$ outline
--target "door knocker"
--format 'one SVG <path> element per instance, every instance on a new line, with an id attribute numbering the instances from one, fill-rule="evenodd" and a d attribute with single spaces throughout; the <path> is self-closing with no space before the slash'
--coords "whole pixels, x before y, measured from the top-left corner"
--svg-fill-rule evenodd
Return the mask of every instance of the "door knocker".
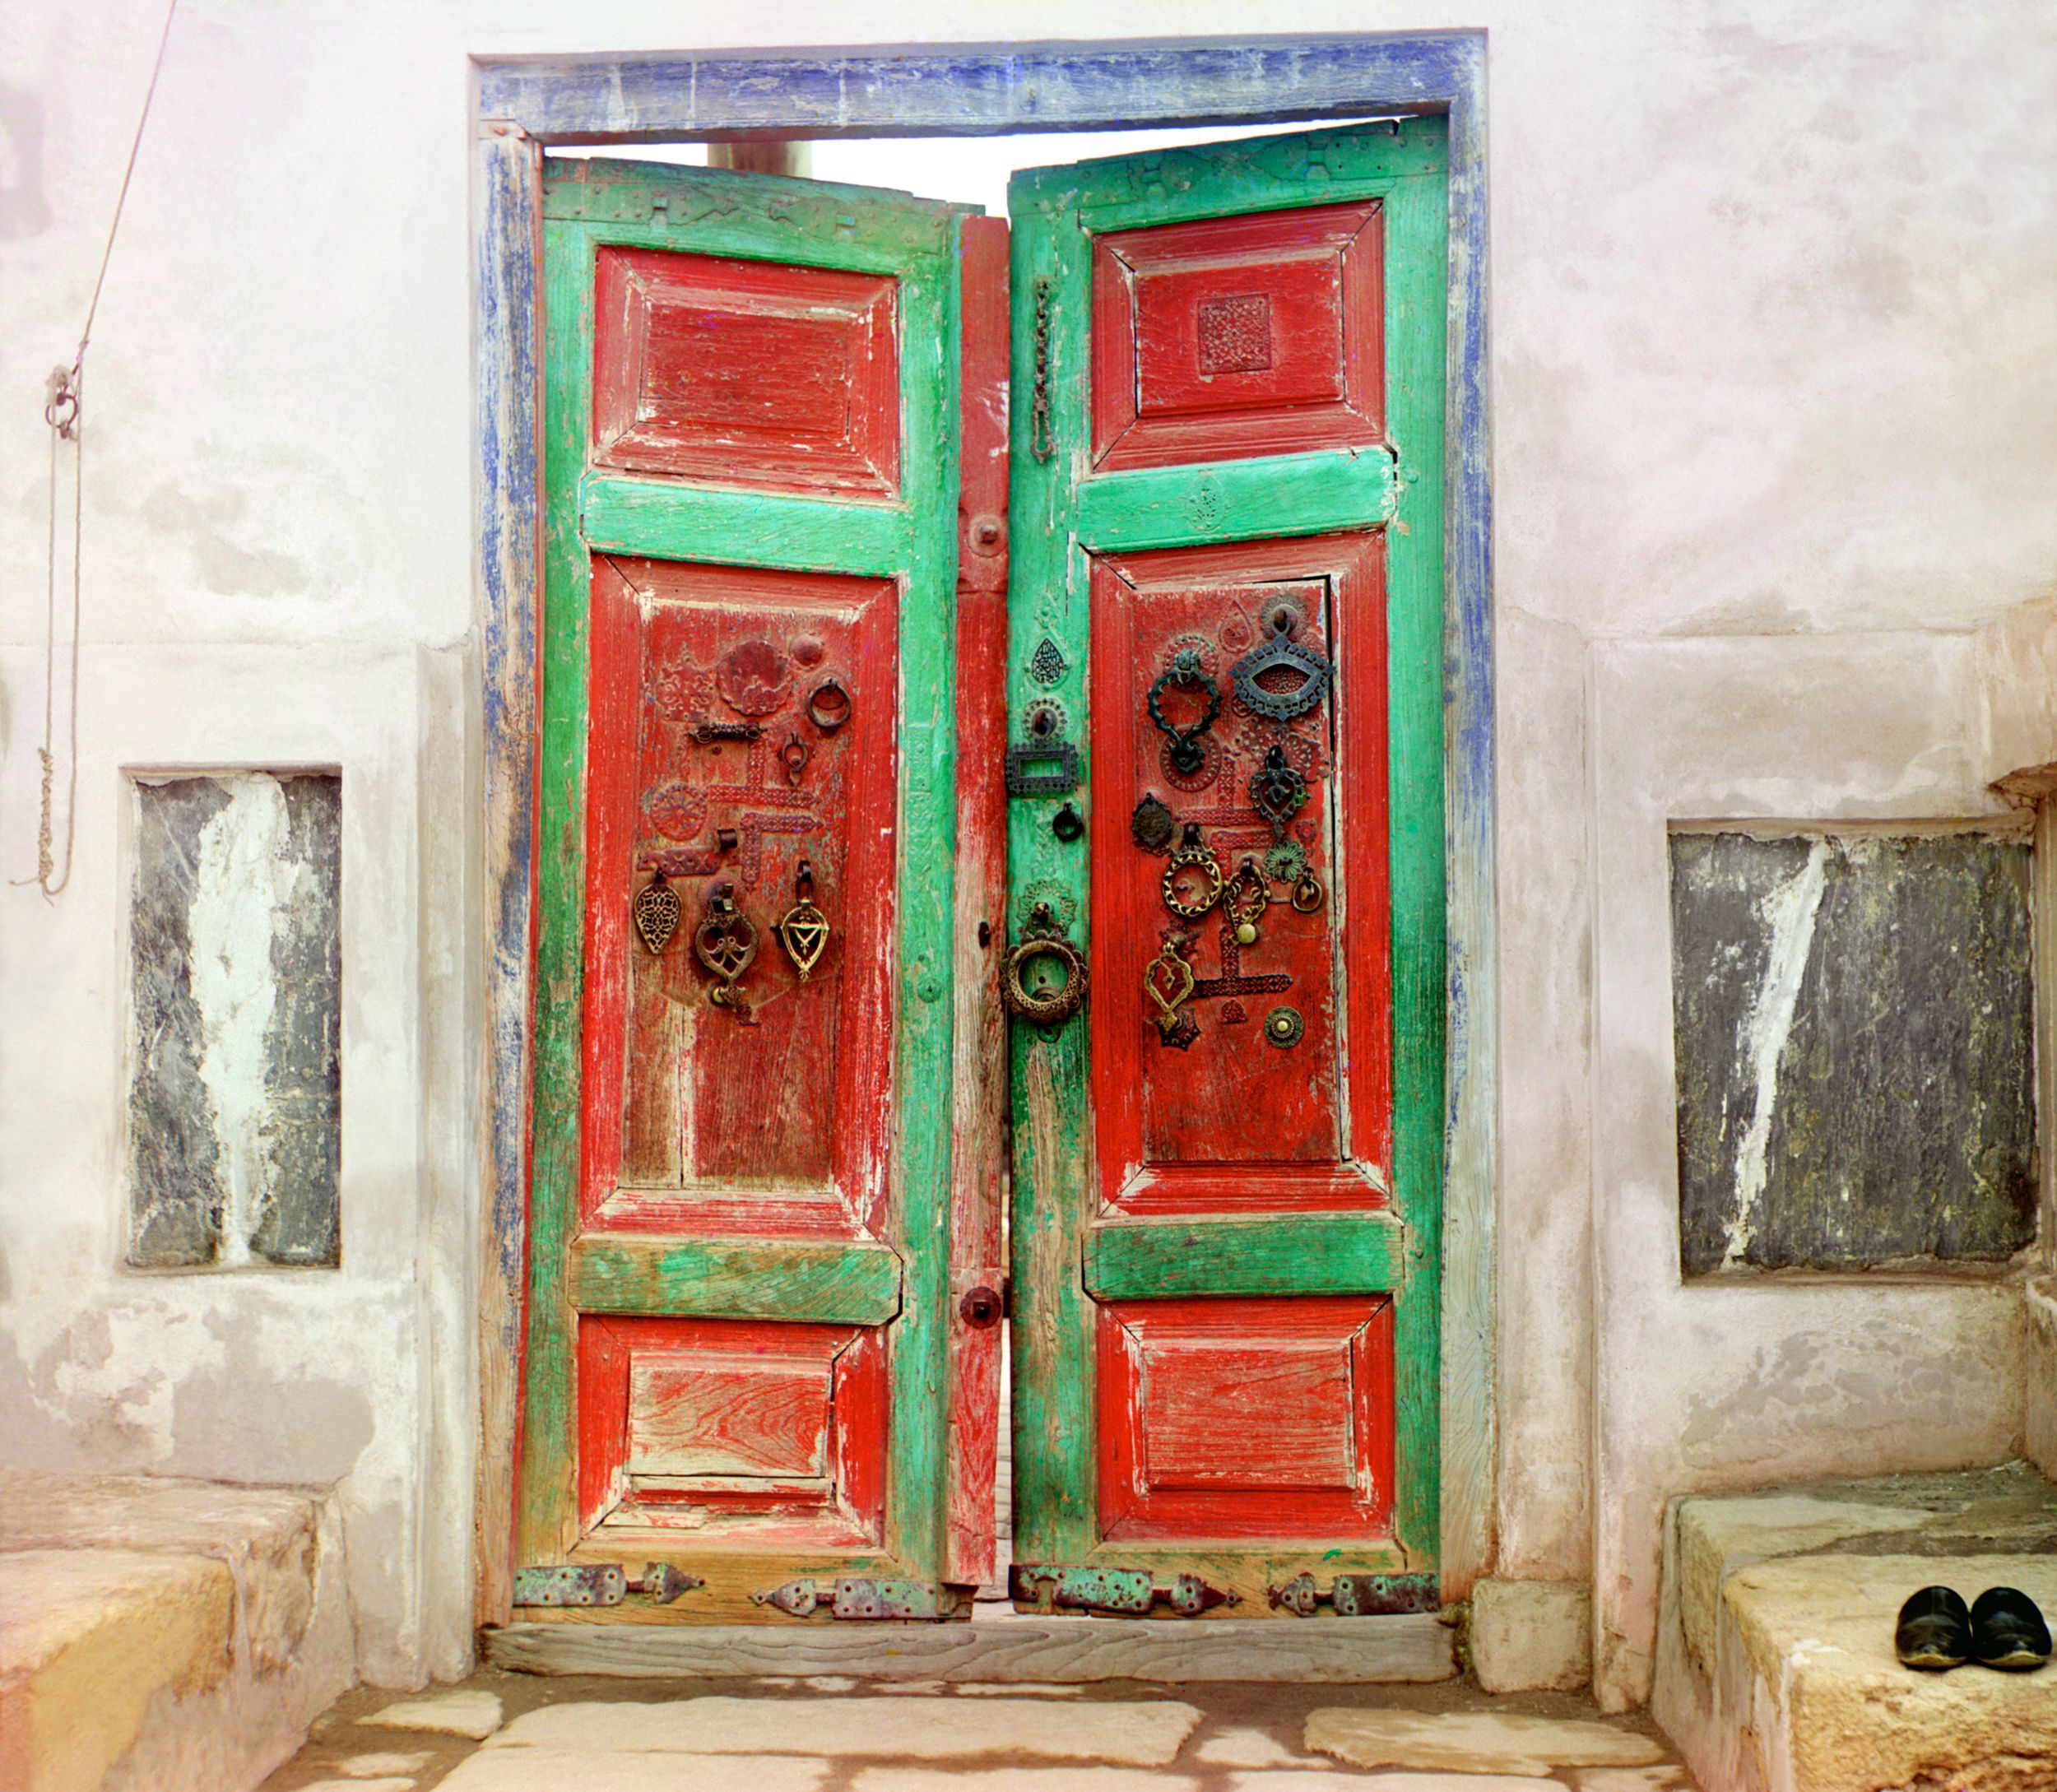
<path id="1" fill-rule="evenodd" d="M 720 981 L 709 994 L 712 1003 L 731 1009 L 744 1021 L 751 1020 L 749 1005 L 737 985 L 758 953 L 756 929 L 734 904 L 732 884 L 722 881 L 710 889 L 705 913 L 694 935 L 694 952 L 702 964 Z"/>
<path id="2" fill-rule="evenodd" d="M 1193 968 L 1183 955 L 1191 942 L 1188 935 L 1175 930 L 1165 932 L 1159 954 L 1149 962 L 1144 973 L 1144 988 L 1159 1011 L 1149 1018 L 1165 1044 L 1177 1049 L 1186 1049 L 1198 1035 L 1198 1025 L 1191 1015 L 1179 1014 L 1180 1006 L 1192 995 L 1196 982 Z"/>
<path id="3" fill-rule="evenodd" d="M 1079 1010 L 1086 992 L 1088 967 L 1084 954 L 1064 935 L 1061 926 L 1047 902 L 1038 902 L 1024 928 L 1022 938 L 1008 952 L 1002 965 L 1003 996 L 1010 1011 L 1041 1027 L 1053 1028 Z M 1038 960 L 1052 960 L 1064 967 L 1064 981 L 1054 984 L 1039 977 L 1032 989 L 1026 973 Z"/>
<path id="4" fill-rule="evenodd" d="M 1252 859 L 1246 857 L 1220 896 L 1224 912 L 1233 926 L 1237 943 L 1242 946 L 1254 945 L 1261 939 L 1258 924 L 1270 900 L 1269 885 Z"/>
<path id="5" fill-rule="evenodd" d="M 676 890 L 671 887 L 662 868 L 658 868 L 649 882 L 634 896 L 631 913 L 638 933 L 648 950 L 654 956 L 662 954 L 682 919 L 682 905 Z"/>
<path id="6" fill-rule="evenodd" d="M 799 862 L 796 880 L 796 903 L 773 926 L 773 932 L 795 968 L 800 983 L 806 984 L 821 959 L 829 940 L 831 927 L 826 917 L 813 903 L 813 880 L 810 860 L 803 857 Z"/>
<path id="7" fill-rule="evenodd" d="M 1202 740 L 1220 713 L 1219 689 L 1204 667 L 1196 650 L 1187 648 L 1178 651 L 1150 688 L 1146 704 L 1152 722 L 1169 740 L 1168 756 L 1172 769 L 1188 777 L 1199 772 L 1206 762 Z M 1199 689 L 1204 696 L 1205 707 L 1199 719 L 1186 728 L 1177 727 L 1165 716 L 1161 701 L 1165 692 L 1172 688 Z"/>
<path id="8" fill-rule="evenodd" d="M 1167 908 L 1184 920 L 1196 920 L 1208 912 L 1222 897 L 1224 887 L 1223 874 L 1212 851 L 1201 844 L 1199 824 L 1187 823 L 1181 845 L 1171 856 L 1162 878 L 1162 894 Z M 1196 872 L 1201 881 L 1196 891 L 1184 874 Z"/>
<path id="9" fill-rule="evenodd" d="M 1251 778 L 1247 788 L 1254 807 L 1271 829 L 1275 843 L 1283 842 L 1288 824 L 1307 800 L 1307 783 L 1302 773 L 1288 762 L 1283 748 L 1275 745 L 1268 749 L 1263 766 Z"/>
<path id="10" fill-rule="evenodd" d="M 796 787 L 811 756 L 811 748 L 794 732 L 789 732 L 787 740 L 778 750 L 778 755 L 790 784 Z"/>
<path id="11" fill-rule="evenodd" d="M 1330 689 L 1333 675 L 1333 664 L 1321 654 L 1290 638 L 1294 611 L 1280 603 L 1271 615 L 1272 636 L 1234 663 L 1230 675 L 1234 694 L 1249 712 L 1276 722 L 1289 722 L 1316 707 Z M 1259 681 L 1265 674 L 1286 671 L 1296 680 L 1282 688 L 1267 688 Z"/>
<path id="12" fill-rule="evenodd" d="M 852 712 L 852 702 L 847 689 L 833 676 L 824 679 L 814 687 L 807 699 L 806 713 L 816 728 L 824 734 L 831 734 L 847 722 Z"/>
<path id="13" fill-rule="evenodd" d="M 1072 804 L 1066 802 L 1052 819 L 1051 824 L 1052 831 L 1056 838 L 1067 843 L 1079 839 L 1085 833 L 1085 824 Z"/>
<path id="14" fill-rule="evenodd" d="M 1171 845 L 1175 829 L 1175 819 L 1171 810 L 1152 792 L 1146 792 L 1131 814 L 1131 833 L 1136 845 L 1144 851 L 1154 854 L 1163 853 Z"/>
<path id="15" fill-rule="evenodd" d="M 1325 897 L 1324 888 L 1309 869 L 1294 881 L 1290 898 L 1291 905 L 1296 912 L 1304 914 L 1312 913 L 1321 907 Z"/>

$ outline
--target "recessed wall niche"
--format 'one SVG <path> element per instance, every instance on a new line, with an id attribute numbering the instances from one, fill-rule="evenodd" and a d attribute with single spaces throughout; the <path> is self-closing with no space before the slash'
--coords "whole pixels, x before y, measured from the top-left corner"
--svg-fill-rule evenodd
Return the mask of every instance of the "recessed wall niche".
<path id="1" fill-rule="evenodd" d="M 340 1261 L 340 778 L 336 773 L 245 771 L 205 775 L 132 774 L 134 873 L 130 906 L 129 1264 L 151 1269 L 260 1265 L 333 1266 Z"/>
<path id="2" fill-rule="evenodd" d="M 1966 831 L 1916 834 L 1826 831 L 1763 838 L 1739 831 L 1674 833 L 1669 843 L 1682 1270 L 1688 1276 L 1775 1270 L 1849 1270 L 2004 1262 L 2034 1240 L 2036 1221 L 2029 846 L 2022 839 Z"/>

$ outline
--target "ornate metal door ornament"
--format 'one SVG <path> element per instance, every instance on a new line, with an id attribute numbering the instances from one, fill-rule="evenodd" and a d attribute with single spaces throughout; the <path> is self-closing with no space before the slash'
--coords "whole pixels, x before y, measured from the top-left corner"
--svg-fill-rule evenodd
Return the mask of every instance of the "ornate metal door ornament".
<path id="1" fill-rule="evenodd" d="M 712 1003 L 731 1009 L 743 1020 L 751 1019 L 748 1004 L 737 985 L 758 954 L 757 930 L 734 904 L 732 884 L 724 881 L 710 888 L 705 913 L 694 935 L 694 952 L 701 964 L 719 981 L 709 994 Z"/>
<path id="2" fill-rule="evenodd" d="M 1277 722 L 1289 722 L 1316 707 L 1328 692 L 1333 679 L 1333 664 L 1321 654 L 1290 638 L 1294 613 L 1289 606 L 1280 603 L 1269 618 L 1273 632 L 1270 638 L 1237 661 L 1230 670 L 1234 694 L 1251 713 Z M 1284 671 L 1293 677 L 1281 688 L 1267 689 L 1260 680 L 1265 674 Z"/>
<path id="3" fill-rule="evenodd" d="M 814 687 L 807 699 L 806 712 L 810 720 L 824 734 L 833 733 L 849 720 L 854 705 L 847 690 L 838 680 L 832 676 L 823 680 Z"/>
<path id="4" fill-rule="evenodd" d="M 1294 881 L 1290 898 L 1291 905 L 1296 912 L 1305 914 L 1313 912 L 1321 907 L 1325 898 L 1323 886 L 1309 869 Z"/>
<path id="5" fill-rule="evenodd" d="M 1033 704 L 1024 718 L 1028 737 L 1009 746 L 1005 761 L 1005 782 L 1010 796 L 1070 796 L 1076 787 L 1079 774 L 1079 755 L 1076 747 L 1064 737 L 1065 716 L 1061 706 L 1047 699 Z"/>
<path id="6" fill-rule="evenodd" d="M 1046 634 L 1031 656 L 1027 668 L 1029 676 L 1037 683 L 1047 688 L 1056 685 L 1068 669 L 1068 663 L 1054 640 Z"/>
<path id="7" fill-rule="evenodd" d="M 1201 844 L 1199 824 L 1187 823 L 1180 847 L 1172 854 L 1162 879 L 1162 892 L 1167 908 L 1182 919 L 1196 920 L 1205 915 L 1222 897 L 1225 882 L 1213 852 Z M 1188 872 L 1196 873 L 1201 882 L 1196 891 L 1186 875 Z"/>
<path id="8" fill-rule="evenodd" d="M 1300 772 L 1289 763 L 1283 748 L 1275 745 L 1268 749 L 1264 764 L 1251 777 L 1247 787 L 1253 805 L 1271 829 L 1275 843 L 1283 843 L 1288 824 L 1307 800 L 1307 782 Z"/>
<path id="9" fill-rule="evenodd" d="M 1152 792 L 1146 792 L 1131 814 L 1131 833 L 1137 847 L 1152 854 L 1164 853 L 1172 842 L 1176 824 L 1172 811 Z"/>
<path id="10" fill-rule="evenodd" d="M 702 721 L 694 722 L 686 731 L 688 738 L 696 745 L 713 745 L 727 741 L 753 742 L 764 732 L 762 724 L 755 722 Z"/>
<path id="11" fill-rule="evenodd" d="M 1260 937 L 1258 924 L 1270 900 L 1269 886 L 1253 859 L 1246 857 L 1222 893 L 1221 900 L 1225 915 L 1233 924 L 1237 943 L 1243 947 L 1256 944 Z"/>
<path id="12" fill-rule="evenodd" d="M 636 894 L 632 904 L 632 918 L 644 946 L 653 955 L 662 955 L 674 935 L 682 918 L 682 905 L 677 892 L 671 887 L 662 868 L 657 870 L 649 883 Z"/>
<path id="13" fill-rule="evenodd" d="M 778 755 L 785 771 L 789 784 L 796 786 L 811 756 L 811 748 L 794 732 L 789 732 L 787 741 L 778 749 Z"/>
<path id="14" fill-rule="evenodd" d="M 1288 838 L 1274 844 L 1263 856 L 1262 865 L 1265 875 L 1273 881 L 1293 884 L 1308 873 L 1308 863 L 1304 849 L 1298 842 Z"/>
<path id="15" fill-rule="evenodd" d="M 1199 1033 L 1198 1024 L 1191 1014 L 1181 1014 L 1180 1008 L 1193 993 L 1196 977 L 1184 954 L 1191 943 L 1189 935 L 1173 929 L 1163 934 L 1160 953 L 1145 968 L 1144 988 L 1159 1012 L 1149 1017 L 1165 1044 L 1178 1050 L 1188 1047 Z"/>
<path id="16" fill-rule="evenodd" d="M 1023 931 L 1023 938 L 1008 952 L 1002 966 L 1003 998 L 1010 1011 L 1039 1026 L 1052 1028 L 1079 1010 L 1085 995 L 1089 973 L 1084 954 L 1066 937 L 1049 903 L 1038 901 Z M 1033 990 L 1027 981 L 1028 968 L 1039 959 L 1054 959 L 1065 968 L 1062 983 L 1052 984 L 1039 979 Z"/>
<path id="17" fill-rule="evenodd" d="M 1292 1006 L 1282 1005 L 1270 1010 L 1265 1018 L 1263 1028 L 1264 1035 L 1269 1043 L 1282 1048 L 1289 1048 L 1299 1042 L 1304 1033 L 1304 1021 L 1298 1010 Z"/>
<path id="18" fill-rule="evenodd" d="M 1066 802 L 1052 819 L 1051 824 L 1052 833 L 1058 840 L 1069 843 L 1080 838 L 1085 831 L 1085 824 L 1072 804 Z"/>
<path id="19" fill-rule="evenodd" d="M 1049 389 L 1049 307 L 1052 282 L 1048 277 L 1038 277 L 1033 284 L 1033 369 L 1031 413 L 1031 452 L 1038 461 L 1047 461 L 1053 453 Z"/>
<path id="20" fill-rule="evenodd" d="M 1203 666 L 1197 652 L 1189 648 L 1175 652 L 1168 666 L 1150 687 L 1146 704 L 1152 722 L 1169 741 L 1168 756 L 1172 769 L 1188 777 L 1200 772 L 1206 761 L 1202 740 L 1219 715 L 1221 705 L 1219 687 Z M 1205 708 L 1197 722 L 1182 730 L 1167 719 L 1161 702 L 1168 689 L 1197 689 L 1205 698 Z"/>
<path id="21" fill-rule="evenodd" d="M 800 983 L 806 984 L 821 959 L 830 935 L 830 926 L 826 917 L 812 902 L 813 885 L 810 861 L 804 857 L 799 862 L 796 879 L 796 902 L 773 926 L 772 931 L 796 969 Z"/>

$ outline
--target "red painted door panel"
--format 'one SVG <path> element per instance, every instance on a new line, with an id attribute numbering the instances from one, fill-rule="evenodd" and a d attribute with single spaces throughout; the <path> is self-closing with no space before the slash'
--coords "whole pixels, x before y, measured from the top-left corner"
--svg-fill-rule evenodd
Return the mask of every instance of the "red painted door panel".
<path id="1" fill-rule="evenodd" d="M 611 1227 L 736 1232 L 875 1229 L 885 1204 L 892 1041 L 897 598 L 892 581 L 609 557 L 594 574 L 588 871 L 587 1214 Z M 728 1003 L 691 945 L 711 897 L 725 888 L 755 933 L 755 954 Z M 634 894 L 662 872 L 684 907 L 676 945 L 660 954 L 640 945 L 630 917 Z M 803 866 L 829 934 L 807 977 L 779 944 L 774 924 L 798 904 Z"/>
<path id="2" fill-rule="evenodd" d="M 1368 533 L 1167 550 L 1094 561 L 1093 603 L 1094 1052 L 1102 1199 L 1124 1212 L 1256 1209 L 1380 1204 L 1390 1144 L 1389 928 L 1383 847 L 1386 832 L 1383 564 L 1379 536 Z M 1281 620 L 1293 643 L 1334 664 L 1330 694 L 1302 717 L 1279 722 L 1250 713 L 1233 693 L 1233 667 L 1267 645 Z M 1214 687 L 1221 713 L 1199 739 L 1199 769 L 1180 771 L 1171 738 L 1151 720 L 1147 694 L 1184 652 Z M 1224 901 L 1189 919 L 1170 910 L 1163 890 L 1168 875 L 1190 903 L 1216 873 L 1266 893 L 1253 943 L 1243 945 Z M 1278 838 L 1253 805 L 1249 787 L 1276 750 L 1304 782 L 1307 797 Z M 1180 1013 L 1186 1028 L 1168 1041 L 1145 977 L 1171 937 L 1195 980 Z M 1170 852 L 1139 850 L 1130 818 L 1146 798 L 1168 805 L 1177 827 Z M 1191 728 L 1205 706 L 1205 688 L 1182 681 L 1162 685 L 1157 706 L 1173 728 Z M 1172 863 L 1189 824 L 1214 870 Z M 1299 1030 L 1293 1044 L 1274 1043 L 1266 1020 L 1284 1012 Z M 1310 912 L 1293 906 L 1298 865 L 1318 891 Z"/>

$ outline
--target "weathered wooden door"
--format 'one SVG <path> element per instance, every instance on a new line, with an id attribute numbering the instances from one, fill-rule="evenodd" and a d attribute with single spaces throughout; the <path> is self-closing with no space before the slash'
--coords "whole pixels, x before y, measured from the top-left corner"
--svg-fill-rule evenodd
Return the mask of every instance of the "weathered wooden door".
<path id="1" fill-rule="evenodd" d="M 1438 1195 L 1442 1082 L 1442 506 L 1446 170 L 1442 121 L 1423 119 L 1026 171 L 1014 181 L 1010 869 L 1014 987 L 1015 1599 L 1041 1609 L 1253 1616 L 1423 1609 L 1436 1603 Z"/>
<path id="2" fill-rule="evenodd" d="M 522 1615 L 666 1620 L 950 1616 L 990 1567 L 996 1296 L 990 1313 L 954 1297 L 951 1237 L 968 1254 L 957 1279 L 1000 1280 L 969 1221 L 950 1225 L 956 576 L 960 423 L 997 434 L 1001 367 L 973 393 L 961 389 L 960 256 L 994 261 L 1004 294 L 1004 229 L 936 203 L 813 183 L 601 161 L 546 165 L 546 587 L 538 803 L 539 930 L 529 1279 L 515 1597 Z"/>

